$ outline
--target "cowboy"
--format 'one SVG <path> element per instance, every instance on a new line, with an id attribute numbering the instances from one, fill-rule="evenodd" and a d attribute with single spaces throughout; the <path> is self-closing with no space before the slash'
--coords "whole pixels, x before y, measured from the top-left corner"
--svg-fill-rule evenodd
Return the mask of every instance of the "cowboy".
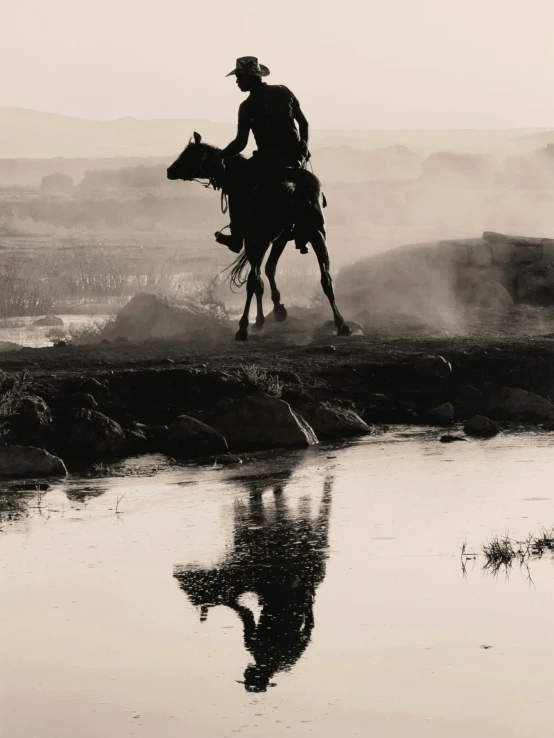
<path id="1" fill-rule="evenodd" d="M 237 59 L 236 68 L 225 76 L 236 76 L 236 83 L 241 91 L 250 93 L 239 109 L 237 136 L 221 153 L 222 160 L 238 155 L 244 150 L 248 142 L 250 131 L 254 133 L 257 149 L 250 161 L 252 178 L 256 180 L 265 172 L 284 167 L 303 167 L 310 157 L 308 146 L 309 126 L 296 97 L 287 87 L 280 85 L 269 85 L 261 80 L 270 74 L 269 69 L 259 63 L 257 57 L 248 56 Z M 242 248 L 244 236 L 244 210 L 247 197 L 236 195 L 229 197 L 230 235 L 215 232 L 216 241 L 226 246 L 235 253 L 239 253 Z"/>

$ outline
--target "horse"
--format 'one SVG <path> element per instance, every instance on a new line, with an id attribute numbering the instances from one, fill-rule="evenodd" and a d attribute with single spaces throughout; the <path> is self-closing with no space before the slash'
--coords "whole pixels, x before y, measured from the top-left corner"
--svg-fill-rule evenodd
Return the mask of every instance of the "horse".
<path id="1" fill-rule="evenodd" d="M 200 133 L 195 132 L 181 155 L 167 169 L 168 180 L 200 181 L 205 179 L 215 189 L 221 189 L 223 195 L 249 192 L 245 221 L 245 249 L 233 263 L 230 276 L 232 283 L 239 287 L 246 283 L 247 293 L 245 306 L 236 337 L 240 342 L 248 339 L 249 316 L 252 299 L 255 293 L 257 302 L 256 329 L 261 330 L 264 324 L 263 301 L 264 285 L 261 275 L 262 264 L 267 251 L 272 247 L 264 270 L 270 284 L 274 318 L 280 322 L 286 319 L 287 313 L 275 281 L 277 263 L 287 243 L 294 239 L 299 249 L 311 244 L 319 263 L 322 288 L 330 303 L 338 336 L 352 335 L 336 305 L 331 275 L 323 210 L 324 198 L 319 180 L 309 170 L 289 168 L 278 169 L 265 176 L 252 187 L 249 160 L 240 155 L 227 159 L 224 166 L 219 155 L 221 150 L 202 141 Z"/>

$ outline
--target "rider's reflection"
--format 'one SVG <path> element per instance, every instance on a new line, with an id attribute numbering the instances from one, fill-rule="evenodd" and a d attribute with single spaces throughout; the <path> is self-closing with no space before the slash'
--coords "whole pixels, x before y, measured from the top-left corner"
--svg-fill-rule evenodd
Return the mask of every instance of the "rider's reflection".
<path id="1" fill-rule="evenodd" d="M 313 607 L 316 588 L 323 581 L 328 550 L 328 528 L 331 498 L 332 478 L 327 478 L 324 483 L 323 495 L 317 515 L 310 516 L 310 499 L 303 497 L 298 510 L 291 511 L 285 498 L 283 481 L 276 483 L 273 490 L 274 507 L 264 503 L 259 488 L 251 492 L 248 503 L 236 502 L 235 507 L 233 545 L 221 565 L 209 570 L 181 569 L 175 575 L 191 602 L 200 608 L 201 619 L 206 620 L 210 606 L 224 605 L 234 610 L 243 622 L 245 645 L 254 660 L 244 672 L 244 687 L 249 691 L 265 691 L 276 672 L 290 669 L 299 659 L 309 643 L 314 625 Z M 241 596 L 248 592 L 257 595 L 261 611 L 258 620 Z"/>

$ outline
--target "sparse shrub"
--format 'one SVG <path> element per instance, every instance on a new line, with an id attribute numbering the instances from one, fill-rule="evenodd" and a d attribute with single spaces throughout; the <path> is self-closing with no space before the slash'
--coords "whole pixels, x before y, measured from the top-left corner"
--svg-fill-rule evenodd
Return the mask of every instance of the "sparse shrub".
<path id="1" fill-rule="evenodd" d="M 241 365 L 241 369 L 243 374 L 243 383 L 252 388 L 263 392 L 268 395 L 277 398 L 281 397 L 283 385 L 275 375 L 268 374 L 267 372 L 254 365 Z"/>
<path id="2" fill-rule="evenodd" d="M 0 419 L 11 415 L 15 412 L 20 401 L 28 392 L 28 388 L 30 376 L 28 370 L 24 370 L 20 373 L 7 376 L 0 384 Z"/>

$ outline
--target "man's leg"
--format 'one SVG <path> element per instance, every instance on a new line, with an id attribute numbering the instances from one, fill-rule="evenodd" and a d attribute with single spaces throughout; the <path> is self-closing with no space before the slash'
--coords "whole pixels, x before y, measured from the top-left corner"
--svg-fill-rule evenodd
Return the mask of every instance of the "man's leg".
<path id="1" fill-rule="evenodd" d="M 228 197 L 229 208 L 230 226 L 231 234 L 224 234 L 219 231 L 214 234 L 217 242 L 228 247 L 233 253 L 238 253 L 242 250 L 244 238 L 244 216 L 245 198 L 237 193 Z"/>

